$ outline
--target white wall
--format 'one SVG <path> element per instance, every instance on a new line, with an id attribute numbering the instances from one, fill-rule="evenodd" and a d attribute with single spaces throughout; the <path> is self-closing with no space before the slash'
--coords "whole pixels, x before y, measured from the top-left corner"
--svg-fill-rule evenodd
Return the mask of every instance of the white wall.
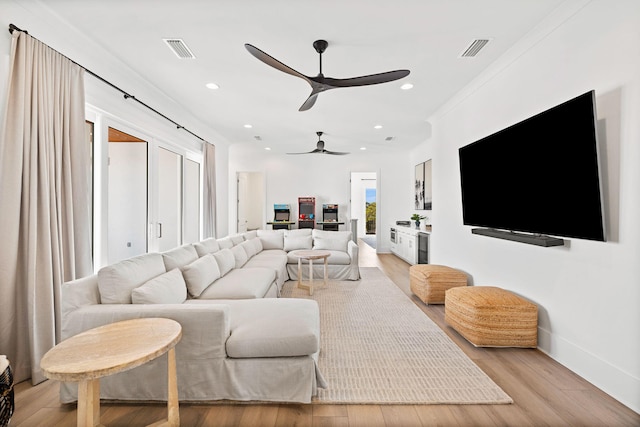
<path id="1" fill-rule="evenodd" d="M 567 3 L 508 54 L 431 118 L 434 136 L 411 153 L 412 164 L 433 157 L 434 208 L 431 247 L 432 262 L 460 268 L 470 274 L 475 285 L 494 285 L 509 289 L 536 303 L 539 308 L 539 348 L 558 361 L 636 411 L 640 411 L 640 233 L 640 63 L 638 44 L 640 38 L 640 3 L 636 0 L 595 0 L 574 8 Z M 564 247 L 546 248 L 474 235 L 462 224 L 458 148 L 591 89 L 595 89 L 601 150 L 606 222 L 610 237 L 607 243 L 572 239 Z M 541 164 L 553 165 L 553 152 L 540 154 Z"/>
<path id="2" fill-rule="evenodd" d="M 267 219 L 273 219 L 273 205 L 277 203 L 286 203 L 291 205 L 293 218 L 297 218 L 297 197 L 316 197 L 316 216 L 321 218 L 323 203 L 335 203 L 339 205 L 339 220 L 347 223 L 339 229 L 350 229 L 349 218 L 350 180 L 351 172 L 367 172 L 376 171 L 378 175 L 378 189 L 377 193 L 379 214 L 378 224 L 382 224 L 384 228 L 398 219 L 408 219 L 413 212 L 410 197 L 412 189 L 406 182 L 411 179 L 414 170 L 407 166 L 409 153 L 373 153 L 358 151 L 346 156 L 314 155 L 302 155 L 296 156 L 256 150 L 252 146 L 234 145 L 229 148 L 229 176 L 234 177 L 237 171 L 259 171 L 264 173 L 266 190 L 265 206 Z M 229 230 L 235 223 L 235 195 L 230 188 L 229 201 Z M 383 232 L 378 251 L 389 252 L 389 239 L 387 234 Z M 397 190 L 406 187 L 406 192 Z"/>

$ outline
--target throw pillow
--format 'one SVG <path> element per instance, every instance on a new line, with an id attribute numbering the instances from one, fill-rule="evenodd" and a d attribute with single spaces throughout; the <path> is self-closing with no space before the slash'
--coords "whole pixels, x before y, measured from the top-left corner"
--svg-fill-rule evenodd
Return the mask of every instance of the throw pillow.
<path id="1" fill-rule="evenodd" d="M 315 229 L 311 232 L 314 239 L 322 238 L 339 239 L 345 239 L 349 240 L 352 239 L 352 231 L 329 231 L 323 230 Z"/>
<path id="2" fill-rule="evenodd" d="M 261 242 L 260 238 L 256 237 L 248 241 L 254 246 L 255 253 L 257 254 L 261 252 L 262 252 L 263 248 L 262 242 Z"/>
<path id="3" fill-rule="evenodd" d="M 292 237 L 311 236 L 312 234 L 312 229 L 295 229 L 293 230 L 284 230 L 283 229 L 285 238 L 288 237 Z"/>
<path id="4" fill-rule="evenodd" d="M 257 234 L 260 241 L 264 250 L 273 249 L 278 249 L 282 250 L 284 247 L 284 230 L 258 230 Z"/>
<path id="5" fill-rule="evenodd" d="M 312 237 L 313 236 L 310 235 L 306 236 L 295 237 L 285 236 L 284 241 L 284 250 L 288 252 L 293 250 L 306 249 L 312 249 Z"/>
<path id="6" fill-rule="evenodd" d="M 242 245 L 237 245 L 232 248 L 231 251 L 233 254 L 235 261 L 235 267 L 236 269 L 240 268 L 248 261 L 248 257 L 246 252 Z"/>
<path id="7" fill-rule="evenodd" d="M 162 253 L 163 260 L 165 265 L 166 271 L 169 271 L 176 268 L 180 268 L 192 262 L 198 258 L 198 254 L 195 248 L 191 244 L 187 244 L 171 250 Z"/>
<path id="8" fill-rule="evenodd" d="M 225 275 L 235 267 L 235 259 L 234 255 L 231 251 L 231 249 L 221 249 L 221 250 L 213 254 L 214 258 L 215 258 L 219 268 L 221 277 L 225 276 Z"/>
<path id="9" fill-rule="evenodd" d="M 209 238 L 200 242 L 192 244 L 196 250 L 197 254 L 201 257 L 207 254 L 217 252 L 220 248 L 218 241 L 214 238 Z"/>
<path id="10" fill-rule="evenodd" d="M 234 246 L 239 244 L 243 242 L 245 240 L 243 236 L 238 234 L 238 235 L 229 236 Z"/>
<path id="11" fill-rule="evenodd" d="M 251 259 L 257 253 L 256 248 L 251 241 L 247 240 L 238 245 L 244 249 L 248 259 Z"/>
<path id="12" fill-rule="evenodd" d="M 220 269 L 213 254 L 208 254 L 182 268 L 182 274 L 186 283 L 187 290 L 192 297 L 199 297 L 204 290 L 216 280 L 221 277 Z"/>
<path id="13" fill-rule="evenodd" d="M 175 269 L 156 277 L 146 282 L 142 285 L 132 290 L 131 297 L 133 304 L 178 304 L 182 303 L 186 300 L 187 294 L 186 286 L 182 275 L 179 269 Z"/>
<path id="14" fill-rule="evenodd" d="M 348 239 L 329 239 L 321 238 L 319 239 L 315 239 L 313 249 L 331 250 L 347 252 Z"/>
<path id="15" fill-rule="evenodd" d="M 257 230 L 252 230 L 242 233 L 242 234 L 245 240 L 249 240 L 254 238 L 257 237 Z"/>
<path id="16" fill-rule="evenodd" d="M 98 275 L 98 286 L 102 304 L 131 304 L 131 291 L 149 280 L 157 276 L 166 272 L 162 255 L 158 253 L 148 253 L 142 255 L 126 259 L 111 265 L 106 266 L 99 270 Z"/>
<path id="17" fill-rule="evenodd" d="M 230 237 L 225 237 L 217 240 L 218 243 L 220 248 L 223 249 L 227 248 L 228 249 L 232 248 L 234 245 Z"/>

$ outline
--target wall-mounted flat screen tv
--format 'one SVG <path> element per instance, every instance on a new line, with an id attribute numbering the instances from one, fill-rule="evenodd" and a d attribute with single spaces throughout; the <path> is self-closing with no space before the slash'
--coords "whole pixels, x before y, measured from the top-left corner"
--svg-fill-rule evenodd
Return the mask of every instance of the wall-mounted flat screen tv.
<path id="1" fill-rule="evenodd" d="M 594 91 L 590 91 L 459 149 L 463 215 L 463 224 L 494 229 L 601 241 L 605 240 L 598 148 Z"/>

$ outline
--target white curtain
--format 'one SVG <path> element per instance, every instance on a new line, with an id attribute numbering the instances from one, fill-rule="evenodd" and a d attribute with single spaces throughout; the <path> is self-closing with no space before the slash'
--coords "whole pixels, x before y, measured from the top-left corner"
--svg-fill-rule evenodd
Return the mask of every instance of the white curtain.
<path id="1" fill-rule="evenodd" d="M 216 237 L 216 180 L 215 176 L 216 172 L 215 163 L 215 146 L 209 143 L 203 143 L 204 157 L 203 163 L 204 171 L 204 187 L 203 202 L 204 206 L 203 219 L 203 238 Z"/>
<path id="2" fill-rule="evenodd" d="M 90 169 L 91 161 L 89 143 L 85 140 L 84 97 L 84 69 L 25 33 L 13 31 L 6 110 L 0 133 L 0 347 L 0 354 L 8 354 L 16 382 L 31 378 L 34 384 L 45 379 L 40 370 L 40 359 L 57 342 L 59 331 L 60 286 L 65 281 L 92 274 Z"/>

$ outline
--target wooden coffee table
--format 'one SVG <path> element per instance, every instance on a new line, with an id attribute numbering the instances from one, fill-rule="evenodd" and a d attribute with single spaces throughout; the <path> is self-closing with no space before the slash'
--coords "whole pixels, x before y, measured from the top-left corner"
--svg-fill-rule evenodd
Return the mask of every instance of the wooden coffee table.
<path id="1" fill-rule="evenodd" d="M 175 346 L 181 338 L 181 325 L 174 320 L 161 318 L 140 318 L 109 324 L 86 331 L 63 341 L 47 352 L 42 359 L 40 365 L 44 375 L 48 378 L 65 382 L 78 382 L 77 426 L 100 426 L 100 378 L 134 368 L 154 359 L 168 352 L 168 418 L 151 425 L 154 426 L 180 426 L 179 414 L 175 352 Z"/>
<path id="2" fill-rule="evenodd" d="M 296 250 L 291 252 L 291 255 L 298 257 L 298 279 L 297 286 L 300 288 L 309 290 L 309 295 L 313 295 L 313 260 L 324 259 L 324 286 L 326 286 L 328 277 L 327 270 L 327 260 L 330 255 L 330 251 L 320 250 Z M 309 280 L 308 284 L 302 283 L 302 260 L 305 259 L 309 261 Z"/>

